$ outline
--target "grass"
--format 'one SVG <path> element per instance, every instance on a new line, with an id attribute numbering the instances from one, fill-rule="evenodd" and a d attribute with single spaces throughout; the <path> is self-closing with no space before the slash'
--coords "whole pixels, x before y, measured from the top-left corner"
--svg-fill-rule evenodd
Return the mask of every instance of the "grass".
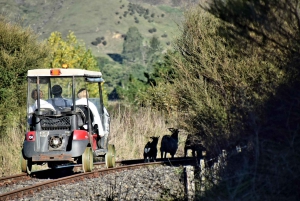
<path id="1" fill-rule="evenodd" d="M 14 126 L 13 127 L 8 129 L 9 133 L 10 134 L 0 140 L 0 171 L 2 176 L 6 176 L 18 173 L 20 173 L 21 169 L 20 167 L 21 153 L 21 147 L 23 140 L 24 139 L 21 131 Z"/>
<path id="2" fill-rule="evenodd" d="M 159 149 L 162 136 L 166 134 L 171 134 L 168 130 L 169 127 L 174 127 L 178 126 L 174 122 L 167 124 L 163 114 L 159 113 L 161 112 L 154 111 L 148 108 L 140 109 L 137 111 L 133 111 L 133 109 L 127 108 L 123 110 L 119 110 L 116 114 L 112 116 L 111 125 L 111 134 L 109 143 L 115 144 L 116 148 L 117 155 L 116 160 L 131 159 L 136 159 L 143 158 L 143 151 L 145 144 L 149 141 L 151 136 L 160 136 L 158 144 L 158 152 L 157 157 L 160 158 L 160 153 Z M 179 148 L 176 156 L 183 156 L 183 150 L 184 142 L 186 137 L 184 134 L 180 136 Z"/>
<path id="3" fill-rule="evenodd" d="M 167 5 L 160 5 L 159 8 L 160 9 L 165 12 L 167 13 L 171 13 L 180 14 L 182 11 L 182 9 L 178 8 L 174 8 Z"/>

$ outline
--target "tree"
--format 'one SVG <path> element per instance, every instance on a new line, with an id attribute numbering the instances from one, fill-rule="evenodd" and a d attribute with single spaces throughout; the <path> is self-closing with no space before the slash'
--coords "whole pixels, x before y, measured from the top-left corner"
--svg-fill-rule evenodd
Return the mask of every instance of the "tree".
<path id="1" fill-rule="evenodd" d="M 62 37 L 61 33 L 57 32 L 52 32 L 47 42 L 47 44 L 50 49 L 50 51 L 46 61 L 45 62 L 45 66 L 52 68 L 61 68 L 63 64 L 67 64 L 69 68 L 75 68 L 91 70 L 96 71 L 100 71 L 96 58 L 92 54 L 91 50 L 86 50 L 84 43 L 80 43 L 77 39 L 73 32 L 69 32 L 65 41 Z M 89 92 L 91 96 L 98 94 L 98 88 L 89 88 Z M 105 104 L 107 101 L 107 93 L 104 89 L 104 98 Z"/>
<path id="2" fill-rule="evenodd" d="M 76 68 L 94 70 L 99 70 L 97 63 L 97 61 L 92 54 L 91 50 L 86 50 L 84 44 L 79 42 L 73 32 L 69 32 L 65 40 L 62 38 L 62 34 L 58 32 L 53 32 L 48 39 L 47 44 L 49 46 L 50 50 L 48 58 L 44 64 L 50 68 L 60 68 L 63 64 L 67 64 L 69 68 Z"/>
<path id="3" fill-rule="evenodd" d="M 48 50 L 47 46 L 43 43 L 38 42 L 37 37 L 31 29 L 27 28 L 23 28 L 17 24 L 10 23 L 0 16 L 0 66 L 1 76 L 0 89 L 0 125 L 1 133 L 0 137 L 4 137 L 7 129 L 13 127 L 14 124 L 19 125 L 26 125 L 25 119 L 26 97 L 26 77 L 28 69 L 43 68 L 44 60 L 47 56 Z"/>
<path id="4" fill-rule="evenodd" d="M 299 2 L 292 0 L 275 0 L 271 1 L 267 0 L 239 0 L 231 1 L 215 0 L 208 7 L 204 7 L 206 10 L 218 18 L 222 20 L 222 23 L 218 26 L 219 30 L 218 34 L 228 40 L 231 47 L 235 50 L 237 54 L 246 54 L 245 56 L 250 55 L 254 52 L 275 65 L 281 65 L 281 68 L 291 73 L 294 78 L 295 68 L 298 68 L 299 52 L 299 44 L 300 36 L 299 32 L 300 28 L 299 7 Z M 289 58 L 294 58 L 294 65 L 288 65 L 288 68 L 285 68 L 287 62 L 291 62 Z"/>
<path id="5" fill-rule="evenodd" d="M 130 74 L 129 77 L 128 81 L 123 84 L 123 86 L 119 86 L 116 88 L 118 96 L 122 99 L 134 105 L 139 105 L 140 103 L 138 98 L 136 98 L 140 96 L 141 92 L 142 93 L 146 90 L 147 86 L 146 86 L 144 81 L 137 79 Z"/>
<path id="6" fill-rule="evenodd" d="M 129 61 L 129 62 L 133 62 L 137 60 L 141 60 L 142 58 L 141 50 L 143 39 L 142 35 L 140 33 L 136 27 L 130 27 L 127 32 L 126 35 L 123 45 L 123 49 L 122 54 L 123 59 Z"/>
<path id="7" fill-rule="evenodd" d="M 151 69 L 152 71 L 153 65 L 157 62 L 159 62 L 159 59 L 162 58 L 162 49 L 161 44 L 158 38 L 158 37 L 155 36 L 151 37 L 150 42 L 147 53 L 147 61 L 149 69 Z"/>

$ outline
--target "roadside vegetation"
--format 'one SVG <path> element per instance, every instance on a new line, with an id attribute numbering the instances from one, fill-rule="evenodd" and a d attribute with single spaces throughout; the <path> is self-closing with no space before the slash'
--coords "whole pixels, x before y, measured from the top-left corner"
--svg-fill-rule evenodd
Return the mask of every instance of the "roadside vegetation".
<path id="1" fill-rule="evenodd" d="M 134 74 L 128 74 L 128 81 L 121 84 L 114 90 L 119 102 L 108 102 L 107 106 L 112 115 L 111 142 L 115 144 L 118 159 L 141 158 L 144 145 L 151 136 L 161 136 L 166 133 L 168 127 L 176 127 L 185 131 L 180 140 L 178 156 L 182 156 L 180 151 L 184 143 L 184 137 L 186 133 L 198 135 L 207 149 L 208 157 L 217 157 L 224 149 L 231 153 L 239 146 L 243 147 L 240 155 L 228 155 L 227 164 L 217 179 L 208 177 L 209 187 L 205 192 L 196 191 L 197 200 L 298 200 L 300 196 L 299 191 L 300 162 L 299 157 L 300 150 L 299 127 L 300 111 L 299 66 L 300 54 L 298 5 L 295 1 L 263 0 L 259 1 L 245 0 L 228 1 L 216 0 L 208 6 L 204 5 L 191 8 L 186 11 L 184 20 L 180 26 L 182 32 L 172 43 L 174 48 L 156 58 L 151 54 L 152 61 L 146 65 L 151 69 L 143 73 L 144 78 Z M 17 109 L 25 101 L 24 79 L 25 67 L 21 81 L 0 87 L 2 91 L 9 90 L 20 87 L 19 91 L 24 90 L 23 94 L 14 99 L 8 107 L 1 93 L 0 106 L 4 115 L 9 109 L 11 116 L 1 116 L 1 142 L 8 152 L 0 158 L 2 163 L 17 167 L 14 153 L 17 148 L 11 141 L 19 138 L 24 131 L 23 117 L 25 108 Z M 139 48 L 140 41 L 136 39 L 136 43 L 123 48 L 123 58 L 130 70 L 143 64 L 134 62 L 132 52 L 143 53 Z M 100 59 L 104 72 L 115 65 L 110 61 Z M 15 51 L 9 51 L 2 55 L 1 62 L 6 60 L 7 56 L 14 55 Z M 152 45 L 145 53 L 160 46 L 157 42 L 153 37 Z M 20 77 L 18 72 L 12 71 L 8 62 L 3 62 L 15 77 Z M 127 37 L 131 34 L 138 35 L 138 29 L 133 28 L 128 30 Z M 7 169 L 10 174 L 14 173 L 10 167 L 2 165 L 2 172 Z M 10 31 L 5 21 L 2 29 Z M 139 55 L 137 60 L 144 62 L 143 55 Z M 18 41 L 23 41 L 20 33 Z M 143 71 L 134 70 L 141 75 Z M 43 53 L 38 58 L 45 58 Z M 37 65 L 27 66 L 31 69 Z M 6 91 L 11 95 L 14 91 Z M 110 72 L 114 72 L 112 67 Z"/>
<path id="2" fill-rule="evenodd" d="M 227 166 L 222 172 L 221 179 L 217 181 L 207 178 L 212 186 L 210 190 L 206 191 L 199 199 L 210 200 L 298 200 L 300 195 L 298 190 L 299 164 L 299 98 L 299 33 L 298 14 L 291 12 L 298 9 L 298 5 L 293 1 L 233 1 L 226 3 L 221 0 L 213 3 L 208 7 L 203 6 L 196 7 L 187 11 L 182 26 L 182 34 L 174 42 L 175 51 L 167 54 L 165 64 L 158 67 L 166 66 L 169 70 L 162 74 L 165 79 L 146 91 L 143 96 L 138 98 L 142 104 L 168 111 L 179 111 L 185 120 L 179 122 L 181 127 L 199 136 L 208 150 L 209 158 L 215 158 L 224 149 L 232 153 L 238 145 L 244 147 L 244 153 L 238 156 L 229 156 Z"/>

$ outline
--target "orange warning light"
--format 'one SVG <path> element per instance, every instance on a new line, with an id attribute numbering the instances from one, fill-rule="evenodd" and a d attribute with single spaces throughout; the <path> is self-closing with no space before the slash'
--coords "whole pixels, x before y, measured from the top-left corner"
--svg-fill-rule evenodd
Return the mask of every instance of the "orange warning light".
<path id="1" fill-rule="evenodd" d="M 51 69 L 50 71 L 50 75 L 54 76 L 61 75 L 61 73 L 60 69 Z"/>

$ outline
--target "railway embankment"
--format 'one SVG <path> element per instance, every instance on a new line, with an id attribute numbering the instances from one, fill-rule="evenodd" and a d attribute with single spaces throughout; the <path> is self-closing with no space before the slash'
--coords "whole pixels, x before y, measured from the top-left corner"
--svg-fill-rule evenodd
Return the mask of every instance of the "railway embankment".
<path id="1" fill-rule="evenodd" d="M 153 200 L 184 199 L 184 184 L 182 171 L 183 167 L 161 166 L 154 167 L 145 167 L 137 169 L 121 171 L 95 178 L 86 179 L 72 183 L 64 184 L 37 192 L 32 196 L 24 197 L 17 200 L 23 201 L 60 200 Z"/>

